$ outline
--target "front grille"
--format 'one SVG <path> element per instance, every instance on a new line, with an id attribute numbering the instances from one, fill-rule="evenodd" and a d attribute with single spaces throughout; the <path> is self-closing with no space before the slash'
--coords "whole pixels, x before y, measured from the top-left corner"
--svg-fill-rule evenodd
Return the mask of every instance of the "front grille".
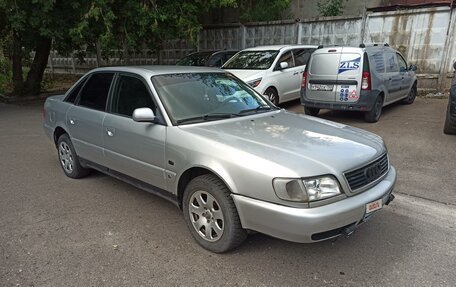
<path id="1" fill-rule="evenodd" d="M 388 171 L 389 165 L 388 157 L 386 153 L 374 161 L 362 167 L 352 171 L 344 173 L 344 175 L 348 183 L 351 190 L 354 191 L 367 185 L 375 181 L 380 178 Z"/>

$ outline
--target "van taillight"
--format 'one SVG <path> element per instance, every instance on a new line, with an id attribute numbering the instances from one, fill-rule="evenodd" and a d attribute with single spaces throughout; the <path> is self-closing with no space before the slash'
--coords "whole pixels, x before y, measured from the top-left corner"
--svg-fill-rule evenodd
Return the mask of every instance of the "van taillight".
<path id="1" fill-rule="evenodd" d="M 307 78 L 308 74 L 307 71 L 304 71 L 301 85 L 301 89 L 305 90 L 306 88 Z"/>
<path id="2" fill-rule="evenodd" d="M 369 72 L 363 72 L 362 76 L 362 80 L 361 89 L 364 90 L 370 90 L 371 88 L 371 77 Z"/>

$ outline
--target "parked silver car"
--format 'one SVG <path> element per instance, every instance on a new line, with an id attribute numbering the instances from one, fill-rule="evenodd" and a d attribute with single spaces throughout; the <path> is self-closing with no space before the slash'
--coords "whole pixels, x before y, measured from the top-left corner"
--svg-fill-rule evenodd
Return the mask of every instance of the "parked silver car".
<path id="1" fill-rule="evenodd" d="M 363 111 L 367 122 L 378 122 L 383 107 L 395 102 L 400 101 L 405 104 L 412 104 L 417 94 L 417 79 L 415 74 L 416 66 L 407 64 L 406 60 L 398 51 L 393 49 L 386 44 L 361 44 L 360 47 L 321 47 L 312 54 L 303 76 L 301 91 L 301 102 L 304 106 L 305 114 L 316 116 L 320 109 L 355 111 Z"/>
<path id="2" fill-rule="evenodd" d="M 74 179 L 86 176 L 91 168 L 106 173 L 170 200 L 183 210 L 183 215 L 192 235 L 203 247 L 215 252 L 223 252 L 237 247 L 245 238 L 249 229 L 294 242 L 314 242 L 350 233 L 360 224 L 393 199 L 392 191 L 396 180 L 396 170 L 390 165 L 386 147 L 379 136 L 356 128 L 278 109 L 249 86 L 231 74 L 221 70 L 209 68 L 167 66 L 146 67 L 116 67 L 95 69 L 84 76 L 64 95 L 51 97 L 46 100 L 44 110 L 44 130 L 57 148 L 59 161 L 66 175 Z"/>

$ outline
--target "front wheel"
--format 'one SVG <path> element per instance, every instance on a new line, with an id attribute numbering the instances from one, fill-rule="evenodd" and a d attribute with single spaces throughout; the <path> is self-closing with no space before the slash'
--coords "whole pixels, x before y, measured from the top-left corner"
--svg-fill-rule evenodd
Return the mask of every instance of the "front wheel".
<path id="1" fill-rule="evenodd" d="M 401 101 L 402 104 L 407 105 L 412 104 L 414 101 L 416 97 L 417 93 L 417 89 L 416 85 L 413 85 L 407 97 Z"/>
<path id="2" fill-rule="evenodd" d="M 365 112 L 364 116 L 366 121 L 370 123 L 374 123 L 378 121 L 382 112 L 383 103 L 383 99 L 382 96 L 378 96 L 374 105 L 371 111 Z"/>
<path id="3" fill-rule="evenodd" d="M 206 174 L 195 178 L 188 184 L 184 191 L 183 206 L 184 218 L 191 233 L 195 240 L 203 247 L 213 252 L 219 253 L 226 252 L 235 248 L 241 244 L 247 236 L 247 232 L 242 228 L 239 217 L 230 192 L 224 183 L 214 175 Z"/>
<path id="4" fill-rule="evenodd" d="M 279 102 L 279 97 L 278 93 L 275 88 L 269 87 L 269 88 L 268 87 L 264 93 L 264 94 L 274 105 L 278 106 L 280 101 Z"/>

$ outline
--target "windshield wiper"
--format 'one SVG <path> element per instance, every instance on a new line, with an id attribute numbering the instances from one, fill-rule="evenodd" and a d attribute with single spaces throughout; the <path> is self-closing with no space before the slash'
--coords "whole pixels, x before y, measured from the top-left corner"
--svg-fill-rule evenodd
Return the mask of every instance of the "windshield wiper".
<path id="1" fill-rule="evenodd" d="M 239 115 L 249 113 L 258 113 L 260 111 L 264 111 L 275 110 L 275 108 L 268 106 L 257 106 L 259 107 L 248 109 L 242 110 L 237 114 Z"/>
<path id="2" fill-rule="evenodd" d="M 238 116 L 237 114 L 229 113 L 209 113 L 211 114 L 207 114 L 199 116 L 182 119 L 176 120 L 177 124 L 193 122 L 206 121 L 230 118 Z"/>

